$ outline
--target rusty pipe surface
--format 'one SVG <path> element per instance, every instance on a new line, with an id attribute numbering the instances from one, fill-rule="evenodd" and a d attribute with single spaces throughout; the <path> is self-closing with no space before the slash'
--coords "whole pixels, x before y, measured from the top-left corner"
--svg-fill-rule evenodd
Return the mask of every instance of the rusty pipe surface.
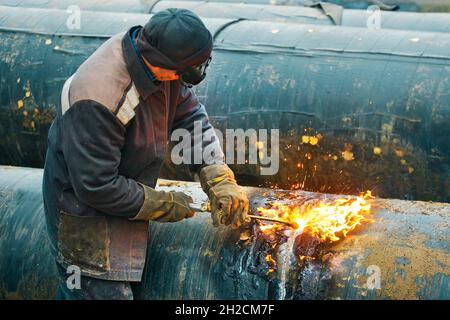
<path id="1" fill-rule="evenodd" d="M 374 223 L 364 225 L 342 240 L 331 244 L 318 244 L 311 238 L 299 236 L 294 239 L 276 239 L 281 245 L 274 250 L 270 241 L 259 232 L 255 223 L 244 229 L 234 230 L 226 227 L 214 228 L 208 214 L 198 214 L 193 218 L 176 223 L 150 223 L 147 261 L 141 285 L 144 298 L 149 299 L 450 299 L 450 249 L 448 244 L 450 233 L 450 204 L 395 200 L 373 199 L 372 203 Z M 21 299 L 54 298 L 57 285 L 56 271 L 46 234 L 41 191 L 42 169 L 36 169 L 0 166 L 0 298 Z M 250 198 L 252 211 L 275 198 L 289 198 L 292 203 L 336 197 L 332 195 L 298 191 L 274 190 L 246 187 L 246 191 Z M 207 200 L 198 183 L 160 180 L 158 189 L 183 191 L 191 195 L 196 203 L 202 203 Z M 313 259 L 300 263 L 294 257 L 307 252 Z M 270 252 L 277 261 L 275 266 L 265 258 Z"/>

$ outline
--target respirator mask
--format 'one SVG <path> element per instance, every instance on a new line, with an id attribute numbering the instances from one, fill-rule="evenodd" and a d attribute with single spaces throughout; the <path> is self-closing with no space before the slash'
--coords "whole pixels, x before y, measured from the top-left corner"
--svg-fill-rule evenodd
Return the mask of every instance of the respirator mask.
<path id="1" fill-rule="evenodd" d="M 206 77 L 206 70 L 210 63 L 212 59 L 210 56 L 205 62 L 197 66 L 190 66 L 182 70 L 177 71 L 177 75 L 179 75 L 179 78 L 182 83 L 187 86 L 190 87 L 197 85 Z"/>

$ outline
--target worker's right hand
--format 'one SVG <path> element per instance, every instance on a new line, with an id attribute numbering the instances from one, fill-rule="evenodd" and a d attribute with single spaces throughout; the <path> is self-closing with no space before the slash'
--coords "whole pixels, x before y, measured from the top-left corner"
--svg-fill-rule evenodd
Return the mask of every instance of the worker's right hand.
<path id="1" fill-rule="evenodd" d="M 162 222 L 176 222 L 194 216 L 195 212 L 194 210 L 190 208 L 189 204 L 193 202 L 191 197 L 182 192 L 172 192 L 158 191 L 150 187 L 141 184 L 144 191 L 144 202 L 139 212 L 132 220 L 146 220 L 144 221 L 152 220 Z"/>
<path id="2" fill-rule="evenodd" d="M 207 193 L 211 203 L 211 210 L 214 227 L 220 224 L 229 225 L 234 229 L 238 228 L 242 225 L 250 222 L 250 218 L 247 216 L 249 207 L 249 202 L 246 194 L 241 189 L 236 182 L 233 171 L 226 164 L 217 164 L 203 167 L 200 172 L 200 180 L 203 190 Z"/>

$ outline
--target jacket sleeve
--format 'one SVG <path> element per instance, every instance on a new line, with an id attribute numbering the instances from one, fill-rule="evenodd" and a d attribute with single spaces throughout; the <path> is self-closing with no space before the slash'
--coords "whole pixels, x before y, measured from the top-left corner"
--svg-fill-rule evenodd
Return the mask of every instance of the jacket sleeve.
<path id="1" fill-rule="evenodd" d="M 118 169 L 121 159 L 121 149 L 124 144 L 125 128 L 110 110 L 95 101 L 89 100 L 83 100 L 75 103 L 62 117 L 61 138 L 62 149 L 66 163 L 69 177 L 76 196 L 84 203 L 107 214 L 126 217 L 133 217 L 138 213 L 143 204 L 144 194 L 142 187 L 135 181 L 119 175 Z"/>
<path id="2" fill-rule="evenodd" d="M 188 168 L 192 175 L 198 173 L 204 166 L 212 164 L 221 164 L 225 163 L 225 158 L 220 143 L 220 141 L 212 125 L 209 121 L 207 113 L 204 105 L 200 103 L 196 95 L 192 89 L 182 85 L 173 125 L 172 130 L 183 129 L 190 135 L 191 160 Z"/>

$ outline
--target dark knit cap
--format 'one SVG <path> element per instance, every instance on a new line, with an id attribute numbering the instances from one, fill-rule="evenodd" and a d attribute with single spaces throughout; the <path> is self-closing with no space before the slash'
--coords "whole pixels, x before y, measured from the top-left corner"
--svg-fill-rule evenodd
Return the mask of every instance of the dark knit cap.
<path id="1" fill-rule="evenodd" d="M 137 44 L 143 56 L 153 65 L 169 69 L 180 70 L 190 66 L 200 65 L 210 57 L 212 49 L 212 35 L 197 15 L 189 10 L 183 9 L 170 8 L 159 12 L 152 16 L 148 23 L 142 29 L 137 38 Z"/>

